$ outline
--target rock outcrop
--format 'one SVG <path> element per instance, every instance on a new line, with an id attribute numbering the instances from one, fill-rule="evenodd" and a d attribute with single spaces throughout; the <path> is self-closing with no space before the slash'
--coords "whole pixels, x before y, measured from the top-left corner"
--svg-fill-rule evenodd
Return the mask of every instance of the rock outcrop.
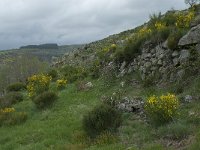
<path id="1" fill-rule="evenodd" d="M 196 26 L 191 29 L 186 35 L 181 38 L 178 44 L 180 46 L 192 45 L 195 44 L 200 43 L 200 24 Z"/>

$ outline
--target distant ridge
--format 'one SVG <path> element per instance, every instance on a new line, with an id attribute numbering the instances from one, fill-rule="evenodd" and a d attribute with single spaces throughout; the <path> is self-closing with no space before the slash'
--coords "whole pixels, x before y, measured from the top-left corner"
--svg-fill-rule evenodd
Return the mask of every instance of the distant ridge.
<path id="1" fill-rule="evenodd" d="M 47 44 L 33 45 L 21 46 L 20 49 L 58 49 L 58 45 L 55 43 L 47 43 Z"/>

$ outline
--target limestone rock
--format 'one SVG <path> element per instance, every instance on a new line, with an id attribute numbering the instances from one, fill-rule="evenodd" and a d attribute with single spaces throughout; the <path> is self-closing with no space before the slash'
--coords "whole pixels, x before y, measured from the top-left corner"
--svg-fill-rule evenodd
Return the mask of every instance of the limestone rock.
<path id="1" fill-rule="evenodd" d="M 179 52 L 178 51 L 174 51 L 172 54 L 172 57 L 176 57 L 179 56 Z"/>
<path id="2" fill-rule="evenodd" d="M 162 65 L 162 63 L 163 65 L 162 60 L 159 60 L 157 64 L 160 65 Z"/>
<path id="3" fill-rule="evenodd" d="M 193 98 L 191 95 L 187 95 L 184 97 L 184 101 L 189 103 L 192 102 Z"/>
<path id="4" fill-rule="evenodd" d="M 136 97 L 129 99 L 131 98 L 126 97 L 116 106 L 117 108 L 117 109 L 127 112 L 139 112 L 143 111 L 144 103 L 143 99 L 140 97 Z"/>
<path id="5" fill-rule="evenodd" d="M 181 63 L 185 63 L 189 58 L 190 57 L 190 53 L 189 50 L 181 50 L 179 60 Z"/>
<path id="6" fill-rule="evenodd" d="M 179 59 L 178 58 L 175 58 L 173 59 L 173 63 L 176 67 L 179 63 Z"/>
<path id="7" fill-rule="evenodd" d="M 197 52 L 200 54 L 200 44 L 197 44 L 196 47 Z"/>
<path id="8" fill-rule="evenodd" d="M 85 87 L 88 89 L 92 88 L 93 86 L 94 85 L 90 82 L 86 83 Z"/>
<path id="9" fill-rule="evenodd" d="M 178 44 L 180 46 L 190 45 L 200 43 L 200 24 L 196 26 L 191 29 L 186 35 L 181 38 Z"/>

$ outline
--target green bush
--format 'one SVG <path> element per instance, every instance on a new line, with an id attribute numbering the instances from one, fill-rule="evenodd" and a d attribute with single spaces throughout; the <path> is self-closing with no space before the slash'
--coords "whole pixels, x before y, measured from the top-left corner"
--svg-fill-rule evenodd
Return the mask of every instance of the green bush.
<path id="1" fill-rule="evenodd" d="M 57 99 L 58 97 L 56 93 L 49 91 L 47 91 L 43 93 L 37 96 L 37 97 L 33 99 L 33 101 L 37 108 L 41 109 L 52 105 Z"/>
<path id="2" fill-rule="evenodd" d="M 176 18 L 177 19 L 175 14 L 173 13 L 176 11 L 171 10 L 173 11 L 171 11 L 167 13 L 166 14 L 162 20 L 162 21 L 166 23 L 167 26 L 174 26 L 176 22 Z"/>
<path id="3" fill-rule="evenodd" d="M 170 28 L 168 27 L 164 27 L 166 28 L 163 28 L 159 30 L 154 30 L 150 39 L 151 43 L 155 44 L 153 45 L 155 46 L 161 42 L 164 42 L 169 37 L 170 33 Z"/>
<path id="4" fill-rule="evenodd" d="M 137 38 L 133 40 L 130 40 L 126 45 L 123 52 L 124 61 L 129 62 L 131 61 L 141 53 L 140 49 L 142 45 L 146 40 L 147 37 L 146 36 L 142 36 L 142 37 Z"/>
<path id="5" fill-rule="evenodd" d="M 11 92 L 5 95 L 5 96 L 0 99 L 0 107 L 3 108 L 12 106 L 12 105 L 17 103 L 23 101 L 23 94 L 19 92 Z"/>
<path id="6" fill-rule="evenodd" d="M 84 68 L 80 66 L 75 66 L 77 67 L 73 66 L 68 65 L 64 66 L 62 69 L 61 67 L 61 72 L 65 79 L 66 79 L 70 82 L 73 82 L 79 79 L 82 79 L 86 77 L 87 75 L 87 70 Z"/>
<path id="7" fill-rule="evenodd" d="M 91 137 L 95 137 L 99 135 L 104 132 L 108 131 L 111 132 L 116 131 L 116 130 L 120 125 L 122 121 L 122 118 L 120 113 L 115 109 L 110 106 L 106 105 L 101 105 L 96 107 L 86 115 L 84 116 L 83 121 L 83 128 L 87 134 L 87 135 Z"/>
<path id="8" fill-rule="evenodd" d="M 52 80 L 55 81 L 56 81 L 58 77 L 58 73 L 57 70 L 53 69 L 52 69 L 50 70 L 49 70 L 47 74 L 49 75 L 47 76 L 51 76 Z"/>
<path id="9" fill-rule="evenodd" d="M 8 92 L 19 91 L 25 90 L 26 89 L 26 85 L 24 83 L 18 82 L 16 83 L 14 83 L 8 86 L 6 89 Z"/>
<path id="10" fill-rule="evenodd" d="M 26 121 L 27 119 L 27 113 L 23 112 L 16 112 L 14 108 L 4 108 L 6 109 L 1 109 L 0 114 L 0 126 L 4 125 L 6 126 L 10 125 L 14 125 L 22 123 Z"/>
<path id="11" fill-rule="evenodd" d="M 185 31 L 179 30 L 177 31 L 173 31 L 169 36 L 167 40 L 167 45 L 169 49 L 174 50 L 178 48 L 178 43 L 180 39 L 185 33 Z"/>

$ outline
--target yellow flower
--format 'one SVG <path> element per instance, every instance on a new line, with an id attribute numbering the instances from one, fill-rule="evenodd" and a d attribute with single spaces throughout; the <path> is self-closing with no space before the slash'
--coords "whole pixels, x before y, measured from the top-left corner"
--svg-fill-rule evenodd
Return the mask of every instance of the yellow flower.
<path id="1" fill-rule="evenodd" d="M 1 109 L 0 112 L 5 113 L 10 113 L 15 112 L 15 109 L 13 108 L 3 108 L 5 109 Z"/>
<path id="2" fill-rule="evenodd" d="M 39 75 L 34 75 L 28 78 L 28 82 L 27 89 L 29 93 L 28 95 L 31 97 L 33 97 L 35 95 L 43 92 L 49 88 L 49 85 L 52 79 L 51 77 L 43 74 L 37 74 Z"/>
<path id="3" fill-rule="evenodd" d="M 161 95 L 160 97 L 156 97 L 155 95 L 148 98 L 146 103 L 145 106 L 146 113 L 151 117 L 154 118 L 158 118 L 167 121 L 171 120 L 177 113 L 176 114 L 179 104 L 179 102 L 175 95 L 173 94 L 168 93 L 167 95 Z"/>
<path id="4" fill-rule="evenodd" d="M 60 79 L 56 81 L 56 85 L 58 89 L 59 88 L 60 89 L 65 87 L 67 83 L 67 80 L 63 79 Z"/>

